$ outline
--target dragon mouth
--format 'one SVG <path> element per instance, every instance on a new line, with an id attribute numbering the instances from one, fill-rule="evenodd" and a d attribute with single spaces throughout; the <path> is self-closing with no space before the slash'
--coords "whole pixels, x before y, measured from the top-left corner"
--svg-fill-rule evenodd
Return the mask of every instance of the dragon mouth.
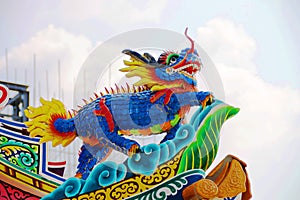
<path id="1" fill-rule="evenodd" d="M 177 72 L 187 76 L 193 78 L 194 75 L 199 71 L 200 71 L 200 64 L 198 63 L 191 63 L 193 64 L 188 64 L 181 67 L 179 67 L 175 69 L 171 67 L 167 69 L 167 72 L 170 74 L 172 74 Z"/>

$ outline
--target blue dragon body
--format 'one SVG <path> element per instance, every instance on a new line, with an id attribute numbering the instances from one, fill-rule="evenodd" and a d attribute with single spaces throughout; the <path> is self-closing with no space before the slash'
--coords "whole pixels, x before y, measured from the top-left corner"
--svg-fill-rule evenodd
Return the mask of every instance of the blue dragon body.
<path id="1" fill-rule="evenodd" d="M 172 139 L 175 135 L 175 133 L 182 118 L 180 115 L 180 109 L 186 106 L 198 106 L 209 100 L 212 95 L 208 92 L 190 92 L 172 95 L 168 104 L 164 105 L 164 96 L 158 99 L 155 103 L 151 103 L 150 99 L 153 95 L 154 92 L 148 90 L 143 92 L 114 95 L 106 95 L 97 99 L 86 105 L 79 111 L 75 117 L 68 119 L 59 118 L 54 124 L 55 128 L 62 133 L 64 133 L 76 131 L 77 135 L 86 143 L 94 137 L 100 146 L 103 143 L 126 154 L 131 153 L 128 152 L 133 145 L 137 145 L 139 148 L 139 144 L 135 141 L 122 137 L 122 133 L 128 131 L 129 135 L 141 135 L 142 131 L 149 132 L 147 135 L 160 133 L 168 130 L 167 139 Z M 104 105 L 108 114 L 102 115 L 97 114 Z M 170 127 L 164 129 L 163 125 L 169 123 L 170 123 Z M 106 115 L 111 115 L 112 122 Z M 101 102 L 106 102 L 102 105 Z M 102 157 L 99 158 L 101 161 Z"/>
<path id="2" fill-rule="evenodd" d="M 137 91 L 133 92 L 128 89 L 127 90 L 116 88 L 117 92 L 113 92 L 110 94 L 102 95 L 84 106 L 74 115 L 66 112 L 63 104 L 57 100 L 48 101 L 41 99 L 42 106 L 36 108 L 30 107 L 24 112 L 31 121 L 25 122 L 32 137 L 41 136 L 40 142 L 52 141 L 53 147 L 61 143 L 64 147 L 70 143 L 77 137 L 83 140 L 84 145 L 81 149 L 77 174 L 77 176 L 85 179 L 95 164 L 104 160 L 114 150 L 118 151 L 130 156 L 140 151 L 140 144 L 136 141 L 123 136 L 137 135 L 144 136 L 155 134 L 167 133 L 161 143 L 174 138 L 177 130 L 183 123 L 185 115 L 189 110 L 191 106 L 205 106 L 212 101 L 212 95 L 208 92 L 199 92 L 196 87 L 195 73 L 200 70 L 201 62 L 197 52 L 194 48 L 194 42 L 186 35 L 192 44 L 190 48 L 185 49 L 178 53 L 168 51 L 161 54 L 157 60 L 148 53 L 140 54 L 131 50 L 125 50 L 122 52 L 130 56 L 130 61 L 124 61 L 126 67 L 119 70 L 123 72 L 127 72 L 126 77 L 139 76 L 141 79 L 134 84 Z"/>

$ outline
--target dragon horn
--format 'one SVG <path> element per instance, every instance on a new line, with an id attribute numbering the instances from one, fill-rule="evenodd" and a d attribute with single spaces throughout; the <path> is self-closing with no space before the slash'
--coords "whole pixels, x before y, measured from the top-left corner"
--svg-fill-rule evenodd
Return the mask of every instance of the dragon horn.
<path id="1" fill-rule="evenodd" d="M 191 43 L 191 47 L 189 51 L 188 50 L 189 53 L 194 52 L 194 42 L 187 34 L 188 28 L 186 28 L 185 31 L 185 36 L 189 39 Z"/>

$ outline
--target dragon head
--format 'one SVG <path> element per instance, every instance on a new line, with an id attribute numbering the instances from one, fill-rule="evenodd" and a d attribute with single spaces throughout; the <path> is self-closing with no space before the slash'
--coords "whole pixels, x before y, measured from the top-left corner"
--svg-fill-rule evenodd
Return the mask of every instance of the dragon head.
<path id="1" fill-rule="evenodd" d="M 133 84 L 136 86 L 145 86 L 151 90 L 156 91 L 166 89 L 175 89 L 178 91 L 196 91 L 196 83 L 195 75 L 200 69 L 202 65 L 198 54 L 194 47 L 194 42 L 187 34 L 187 28 L 185 31 L 185 36 L 189 39 L 191 43 L 191 47 L 182 50 L 178 53 L 171 51 L 166 51 L 159 56 L 157 61 L 150 53 L 145 53 L 142 55 L 134 51 L 126 49 L 121 52 L 130 56 L 130 61 L 124 60 L 124 64 L 128 66 L 119 70 L 123 72 L 127 72 L 126 77 L 132 77 L 136 76 L 140 77 L 140 80 Z"/>

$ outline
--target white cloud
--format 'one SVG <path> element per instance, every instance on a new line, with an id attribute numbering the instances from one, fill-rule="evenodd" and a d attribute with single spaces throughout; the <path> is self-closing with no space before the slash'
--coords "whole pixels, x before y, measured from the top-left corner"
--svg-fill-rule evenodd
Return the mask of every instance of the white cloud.
<path id="1" fill-rule="evenodd" d="M 274 182 L 287 181 L 283 180 L 285 172 L 289 170 L 293 159 L 297 157 L 297 153 L 300 149 L 298 131 L 300 115 L 300 91 L 287 87 L 273 85 L 265 81 L 257 74 L 254 62 L 256 50 L 255 40 L 249 36 L 242 26 L 221 18 L 217 18 L 208 22 L 202 27 L 198 28 L 198 41 L 215 63 L 223 81 L 226 97 L 226 102 L 241 109 L 237 116 L 227 122 L 222 129 L 220 149 L 217 162 L 228 154 L 236 155 L 248 163 L 248 168 L 255 196 L 254 199 L 263 199 L 264 195 L 268 193 L 268 199 L 276 199 L 278 194 L 284 193 L 290 186 Z M 292 165 L 300 166 L 299 162 Z M 288 173 L 293 177 L 293 172 Z M 279 193 L 274 193 L 274 188 Z M 298 184 L 295 182 L 290 184 Z"/>
<path id="2" fill-rule="evenodd" d="M 46 70 L 48 71 L 49 85 L 49 98 L 58 98 L 58 60 L 60 60 L 61 82 L 61 86 L 63 89 L 63 94 L 61 94 L 61 99 L 68 109 L 73 108 L 73 87 L 75 79 L 83 63 L 92 49 L 92 44 L 85 36 L 71 34 L 63 29 L 50 25 L 48 27 L 38 32 L 27 41 L 26 41 L 19 46 L 9 49 L 8 57 L 10 70 L 10 81 L 29 85 L 30 95 L 30 105 L 34 104 L 33 97 L 33 54 L 36 54 L 36 85 L 36 104 L 37 106 L 39 97 L 47 98 L 46 75 Z M 49 147 L 52 153 L 48 155 L 51 162 L 52 161 L 60 161 L 67 160 L 65 176 L 69 177 L 74 175 L 77 163 L 75 158 L 81 144 L 81 140 L 77 140 L 66 148 L 60 146 L 52 149 L 50 143 Z M 67 153 L 61 154 L 62 151 L 67 152 L 74 152 L 74 154 Z M 27 73 L 27 80 L 25 80 L 25 69 Z M 16 70 L 17 74 L 17 78 L 13 75 Z M 0 74 L 0 77 L 4 78 L 4 74 Z"/>
<path id="3" fill-rule="evenodd" d="M 10 81 L 14 81 L 21 83 L 29 84 L 32 96 L 33 86 L 33 55 L 36 54 L 36 70 L 37 78 L 36 96 L 38 100 L 39 96 L 42 96 L 47 99 L 46 74 L 46 70 L 48 71 L 49 87 L 49 98 L 54 97 L 58 98 L 58 63 L 60 60 L 61 82 L 61 86 L 64 91 L 62 96 L 67 105 L 72 105 L 72 98 L 74 78 L 75 78 L 82 64 L 86 58 L 92 47 L 91 42 L 83 36 L 78 35 L 74 35 L 62 29 L 49 25 L 48 27 L 40 31 L 19 46 L 9 49 L 8 57 L 10 70 Z M 32 97 L 30 102 L 33 103 Z M 16 71 L 17 75 L 13 75 Z M 18 80 L 14 80 L 15 77 Z M 23 74 L 26 72 L 27 75 Z"/>
<path id="4" fill-rule="evenodd" d="M 61 6 L 61 12 L 63 12 L 65 16 L 71 19 L 78 20 L 97 19 L 110 25 L 116 25 L 133 24 L 143 22 L 152 22 L 156 23 L 159 22 L 161 15 L 167 4 L 167 0 L 161 0 L 139 1 L 125 1 L 121 0 L 111 1 L 97 1 L 95 0 L 87 2 L 78 0 L 73 1 L 67 0 L 63 0 Z"/>
<path id="5" fill-rule="evenodd" d="M 255 71 L 255 66 L 253 62 L 256 49 L 256 45 L 254 39 L 248 36 L 242 25 L 237 25 L 232 23 L 231 21 L 219 18 L 215 18 L 207 22 L 205 26 L 198 28 L 198 41 L 200 45 L 204 47 L 208 54 L 208 55 L 213 56 L 215 62 L 221 61 L 229 66 L 233 67 L 244 68 L 248 70 Z"/>

